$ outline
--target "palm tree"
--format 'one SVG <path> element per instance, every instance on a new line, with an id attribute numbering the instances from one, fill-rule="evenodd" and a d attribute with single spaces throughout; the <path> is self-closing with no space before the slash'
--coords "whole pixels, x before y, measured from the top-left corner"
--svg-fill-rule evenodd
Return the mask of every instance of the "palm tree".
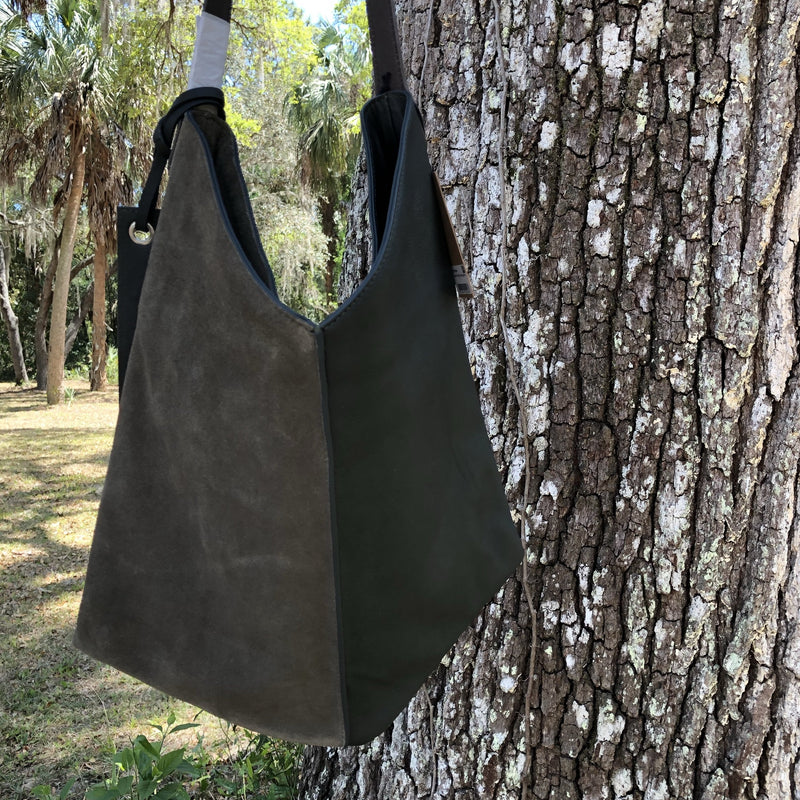
<path id="1" fill-rule="evenodd" d="M 328 261 L 326 273 L 326 292 L 329 303 L 335 301 L 334 284 L 340 235 L 337 217 L 347 200 L 351 178 L 360 148 L 360 130 L 359 109 L 369 95 L 370 63 L 365 30 L 354 34 L 352 24 L 344 34 L 335 24 L 322 29 L 318 43 L 318 63 L 303 81 L 294 87 L 287 100 L 289 120 L 300 134 L 299 163 L 301 179 L 316 194 L 323 232 L 328 242 Z"/>
<path id="2" fill-rule="evenodd" d="M 106 281 L 108 274 L 107 254 L 116 250 L 115 212 L 118 204 L 132 196 L 132 186 L 129 176 L 129 142 L 139 161 L 143 162 L 149 143 L 149 129 L 133 118 L 126 119 L 126 129 L 137 133 L 128 139 L 118 123 L 109 119 L 94 119 L 86 137 L 89 168 L 87 176 L 87 205 L 89 225 L 95 244 L 93 264 L 94 273 L 92 315 L 92 360 L 90 378 L 92 391 L 104 391 L 107 385 L 106 370 Z M 117 112 L 114 116 L 118 121 L 123 117 Z"/>
<path id="3" fill-rule="evenodd" d="M 44 13 L 46 6 L 46 0 L 11 0 L 11 7 L 18 9 L 20 13 L 27 17 L 35 13 Z"/>
<path id="4" fill-rule="evenodd" d="M 131 194 L 131 186 L 124 169 L 129 147 L 123 135 L 125 128 L 139 130 L 130 138 L 135 150 L 141 150 L 145 131 L 125 100 L 128 89 L 121 84 L 113 51 L 102 52 L 99 10 L 74 0 L 58 0 L 41 15 L 30 19 L 7 8 L 0 13 L 0 98 L 5 111 L 5 144 L 0 161 L 0 179 L 11 180 L 22 165 L 33 164 L 36 170 L 30 190 L 33 201 L 45 204 L 54 180 L 60 182 L 53 201 L 54 221 L 63 214 L 54 273 L 47 364 L 37 364 L 37 382 L 41 389 L 45 370 L 48 404 L 59 403 L 62 393 L 67 297 L 79 217 L 85 188 L 90 229 L 97 248 L 95 261 L 92 387 L 105 389 L 105 302 L 106 252 L 114 247 L 113 209 Z"/>

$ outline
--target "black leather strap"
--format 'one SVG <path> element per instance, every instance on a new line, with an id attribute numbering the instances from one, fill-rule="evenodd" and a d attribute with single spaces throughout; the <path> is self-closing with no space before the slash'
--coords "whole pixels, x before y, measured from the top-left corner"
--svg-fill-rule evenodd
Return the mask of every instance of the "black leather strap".
<path id="1" fill-rule="evenodd" d="M 406 90 L 394 5 L 394 0 L 367 0 L 366 4 L 373 61 L 374 94 L 377 95 L 390 90 Z M 227 21 L 231 18 L 232 0 L 205 0 L 203 11 Z"/>
<path id="2" fill-rule="evenodd" d="M 232 2 L 229 0 L 205 0 L 203 10 L 205 12 L 229 22 L 231 17 Z"/>
<path id="3" fill-rule="evenodd" d="M 373 93 L 377 95 L 390 90 L 406 90 L 405 80 L 394 5 L 394 0 L 366 0 L 367 11 L 373 62 L 373 74 L 374 86 Z"/>
<path id="4" fill-rule="evenodd" d="M 156 209 L 160 184 L 171 150 L 172 141 L 177 124 L 185 113 L 195 106 L 211 104 L 217 106 L 220 116 L 224 117 L 224 95 L 220 89 L 212 87 L 203 87 L 186 91 L 178 96 L 169 110 L 159 121 L 153 133 L 154 151 L 151 169 L 143 189 L 135 220 L 137 231 L 146 232 L 149 224 L 155 227 Z"/>

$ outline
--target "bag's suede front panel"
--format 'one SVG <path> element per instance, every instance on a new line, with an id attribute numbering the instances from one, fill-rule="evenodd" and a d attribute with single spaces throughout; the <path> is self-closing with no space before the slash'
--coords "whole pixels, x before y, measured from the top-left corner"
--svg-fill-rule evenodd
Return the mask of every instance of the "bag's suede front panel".
<path id="1" fill-rule="evenodd" d="M 422 126 L 408 94 L 404 126 L 398 132 L 398 107 L 404 95 L 391 93 L 371 101 L 364 127 L 373 179 L 391 182 L 394 161 L 385 150 L 392 146 L 400 148 L 393 208 L 384 192 L 374 212 L 389 214 L 376 225 L 384 240 L 374 271 L 350 303 L 323 325 L 330 414 L 347 691 L 351 743 L 363 743 L 383 731 L 410 700 L 447 651 L 519 565 L 523 555 L 485 429 L 469 364 Z"/>
<path id="2" fill-rule="evenodd" d="M 345 743 L 332 551 L 328 464 L 317 350 L 312 327 L 289 317 L 266 298 L 256 278 L 243 263 L 220 212 L 198 125 L 207 130 L 211 148 L 231 147 L 219 120 L 199 111 L 183 121 L 173 158 L 169 183 L 143 289 L 116 434 L 101 502 L 75 640 L 84 651 L 161 689 L 247 727 L 286 739 L 329 745 Z M 232 180 L 230 160 L 221 159 L 220 181 Z"/>

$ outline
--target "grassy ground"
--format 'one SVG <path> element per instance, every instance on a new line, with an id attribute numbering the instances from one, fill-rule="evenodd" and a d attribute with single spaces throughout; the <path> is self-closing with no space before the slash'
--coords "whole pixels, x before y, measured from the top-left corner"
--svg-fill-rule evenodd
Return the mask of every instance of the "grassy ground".
<path id="1" fill-rule="evenodd" d="M 87 382 L 69 381 L 70 402 L 48 409 L 43 393 L 0 383 L 0 800 L 29 800 L 33 788 L 41 783 L 62 787 L 68 778 L 79 777 L 69 797 L 82 797 L 86 787 L 108 772 L 110 756 L 139 733 L 151 734 L 148 722 L 163 722 L 171 710 L 180 722 L 191 721 L 199 711 L 79 653 L 71 643 L 96 512 L 117 414 L 116 389 L 100 394 L 89 392 Z M 174 745 L 194 746 L 197 760 L 223 759 L 242 748 L 247 736 L 205 713 L 199 715 L 200 728 L 176 734 Z"/>

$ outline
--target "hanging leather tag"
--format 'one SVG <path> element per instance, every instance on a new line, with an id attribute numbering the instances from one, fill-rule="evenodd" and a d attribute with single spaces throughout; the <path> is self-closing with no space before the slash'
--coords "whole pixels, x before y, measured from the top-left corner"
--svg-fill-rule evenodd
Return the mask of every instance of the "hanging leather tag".
<path id="1" fill-rule="evenodd" d="M 458 243 L 454 229 L 441 187 L 438 176 L 433 172 L 434 182 L 450 259 L 452 270 L 457 292 L 460 297 L 474 297 L 474 288 L 465 267 L 464 258 Z"/>
<path id="2" fill-rule="evenodd" d="M 119 378 L 119 392 L 121 396 L 129 357 L 137 322 L 138 308 L 151 248 L 150 242 L 142 242 L 135 240 L 131 231 L 141 210 L 137 207 L 119 206 L 117 216 L 118 294 L 117 309 L 117 335 Z M 160 211 L 156 208 L 151 215 L 153 226 L 157 223 Z"/>

